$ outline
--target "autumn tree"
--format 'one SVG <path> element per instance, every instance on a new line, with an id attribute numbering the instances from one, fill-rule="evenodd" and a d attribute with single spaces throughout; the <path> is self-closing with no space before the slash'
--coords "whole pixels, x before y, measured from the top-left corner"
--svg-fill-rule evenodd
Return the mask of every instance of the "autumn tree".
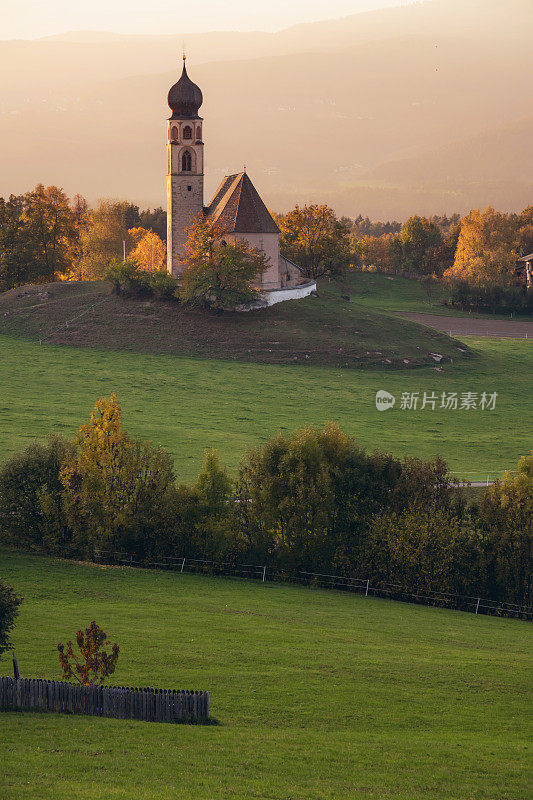
<path id="1" fill-rule="evenodd" d="M 72 280 L 82 280 L 82 275 L 81 261 L 83 256 L 82 241 L 82 236 L 87 233 L 89 222 L 89 206 L 87 200 L 81 194 L 77 193 L 73 198 L 71 204 L 76 230 L 76 239 L 73 248 L 72 266 L 70 271 L 58 275 L 59 279 Z"/>
<path id="2" fill-rule="evenodd" d="M 517 246 L 520 256 L 524 256 L 533 253 L 533 206 L 527 206 L 517 217 Z"/>
<path id="3" fill-rule="evenodd" d="M 166 270 L 166 246 L 159 236 L 151 230 L 147 230 L 144 228 L 139 227 L 129 229 L 128 233 L 135 245 L 129 256 L 132 261 L 136 262 L 141 270 L 154 272 Z"/>
<path id="4" fill-rule="evenodd" d="M 10 642 L 9 638 L 11 630 L 14 626 L 16 617 L 22 600 L 15 592 L 12 587 L 6 584 L 0 578 L 0 658 L 4 651 L 10 647 Z"/>
<path id="5" fill-rule="evenodd" d="M 133 243 L 128 231 L 133 226 L 129 223 L 134 216 L 129 204 L 117 203 L 106 200 L 100 200 L 95 208 L 89 210 L 86 227 L 80 232 L 81 256 L 79 262 L 80 277 L 84 280 L 93 280 L 103 278 L 111 260 L 115 258 L 123 258 L 124 246 L 128 255 Z"/>
<path id="6" fill-rule="evenodd" d="M 357 255 L 363 268 L 372 271 L 388 271 L 391 269 L 390 246 L 390 236 L 378 236 L 364 235 L 362 238 L 354 240 L 353 246 L 355 254 Z"/>
<path id="7" fill-rule="evenodd" d="M 76 643 L 79 651 L 79 655 L 75 653 L 72 641 L 68 641 L 66 645 L 59 643 L 57 647 L 59 654 L 59 660 L 64 679 L 69 680 L 73 678 L 82 685 L 87 686 L 102 685 L 108 676 L 114 673 L 120 652 L 117 643 L 113 644 L 109 653 L 103 648 L 111 644 L 107 638 L 107 634 L 98 626 L 96 622 L 92 621 L 87 629 L 78 631 L 76 635 Z"/>
<path id="8" fill-rule="evenodd" d="M 31 282 L 39 276 L 39 263 L 35 259 L 35 254 L 33 244 L 23 217 L 24 209 L 24 197 L 12 195 L 6 200 L 0 197 L 0 291 L 6 290 L 22 284 Z"/>
<path id="9" fill-rule="evenodd" d="M 233 244 L 227 244 L 223 238 L 223 232 L 207 220 L 199 218 L 188 229 L 188 237 L 185 248 L 185 257 L 186 267 L 181 277 L 180 299 L 194 306 L 218 310 L 231 309 L 240 304 L 251 301 L 258 297 L 257 285 L 263 272 L 267 269 L 269 263 L 263 252 L 252 247 L 245 241 L 239 241 Z"/>
<path id="10" fill-rule="evenodd" d="M 46 187 L 40 183 L 35 189 L 25 195 L 25 203 L 24 218 L 34 250 L 36 262 L 36 271 L 42 280 L 52 281 L 57 273 L 69 272 L 72 267 L 77 241 L 77 232 L 75 216 L 70 206 L 68 198 L 61 188 L 54 186 Z"/>
<path id="11" fill-rule="evenodd" d="M 513 282 L 518 252 L 516 229 L 508 215 L 500 213 L 489 207 L 484 211 L 474 210 L 461 220 L 461 226 L 453 265 L 444 274 L 444 278 L 448 281 L 462 280 L 475 287 L 508 286 Z"/>
<path id="12" fill-rule="evenodd" d="M 120 405 L 115 394 L 109 399 L 102 398 L 96 403 L 89 423 L 81 427 L 77 437 L 75 455 L 64 463 L 61 472 L 64 508 L 74 541 L 80 550 L 90 553 L 96 548 L 108 549 L 121 548 L 133 550 L 141 554 L 151 552 L 156 537 L 163 534 L 171 520 L 170 509 L 173 501 L 174 481 L 171 457 L 161 448 L 130 438 L 123 428 Z"/>
<path id="13" fill-rule="evenodd" d="M 276 218 L 280 229 L 280 246 L 282 254 L 300 266 L 310 278 L 318 278 L 325 275 L 333 275 L 343 273 L 348 267 L 352 258 L 349 227 L 337 218 L 333 210 L 326 205 L 311 204 L 301 207 L 297 204 L 291 212 Z"/>
<path id="14" fill-rule="evenodd" d="M 444 253 L 443 249 L 444 243 L 441 231 L 437 224 L 426 218 L 416 215 L 409 218 L 402 228 L 399 238 L 402 250 L 402 268 L 406 271 L 415 273 L 419 275 L 429 275 L 441 272 L 440 265 L 443 259 Z"/>
<path id="15" fill-rule="evenodd" d="M 32 191 L 20 196 L 11 195 L 8 201 L 0 197 L 0 289 L 7 289 L 25 283 L 50 282 L 59 274 L 70 272 L 76 257 L 78 242 L 78 231 L 74 213 L 70 207 L 68 198 L 62 190 L 54 186 L 45 187 L 41 183 Z"/>
<path id="16" fill-rule="evenodd" d="M 376 238 L 380 238 L 397 234 L 401 231 L 402 225 L 396 221 L 371 221 L 368 216 L 364 218 L 361 214 L 354 219 L 342 216 L 340 220 L 350 231 L 355 237 L 359 239 L 365 236 Z"/>

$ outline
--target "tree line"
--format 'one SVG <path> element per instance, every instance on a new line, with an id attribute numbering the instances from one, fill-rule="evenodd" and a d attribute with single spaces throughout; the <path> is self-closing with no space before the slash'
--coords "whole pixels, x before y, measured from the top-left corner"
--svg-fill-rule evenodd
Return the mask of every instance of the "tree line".
<path id="1" fill-rule="evenodd" d="M 41 283 L 67 279 L 94 280 L 102 279 L 112 258 L 122 258 L 125 249 L 145 269 L 160 270 L 165 268 L 166 260 L 166 213 L 161 208 L 142 210 L 132 203 L 101 200 L 92 209 L 79 193 L 71 201 L 59 187 L 39 184 L 33 190 L 22 195 L 11 195 L 8 199 L 0 198 L 0 290 L 7 290 L 26 283 Z"/>
<path id="2" fill-rule="evenodd" d="M 432 282 L 440 281 L 446 290 L 447 302 L 467 310 L 499 312 L 520 312 L 531 313 L 533 309 L 533 295 L 526 290 L 525 274 L 517 273 L 517 259 L 533 252 L 533 205 L 518 213 L 500 213 L 489 207 L 483 211 L 474 210 L 462 218 L 458 215 L 427 218 L 413 215 L 396 233 L 388 232 L 359 235 L 357 228 L 351 237 L 358 267 L 365 270 L 409 275 L 423 279 L 429 294 Z"/>
<path id="3" fill-rule="evenodd" d="M 385 452 L 368 452 L 332 422 L 322 428 L 306 427 L 290 435 L 279 434 L 243 457 L 236 476 L 232 478 L 213 450 L 207 451 L 202 469 L 193 485 L 177 481 L 171 456 L 162 448 L 130 437 L 124 429 L 118 399 L 114 396 L 97 402 L 89 420 L 72 441 L 56 436 L 44 444 L 35 444 L 8 460 L 0 471 L 0 542 L 5 545 L 68 557 L 94 558 L 95 549 L 127 552 L 142 558 L 177 556 L 240 563 L 266 563 L 290 574 L 296 570 L 361 577 L 421 590 L 454 592 L 521 604 L 530 603 L 533 502 L 533 454 L 521 459 L 517 467 L 484 493 L 479 502 L 471 505 L 441 458 L 426 462 L 416 458 L 398 459 Z"/>
<path id="4" fill-rule="evenodd" d="M 485 211 L 474 210 L 462 218 L 458 215 L 429 217 L 411 216 L 405 223 L 372 221 L 367 218 L 338 217 L 328 205 L 313 204 L 296 207 L 285 214 L 273 214 L 280 229 L 281 254 L 299 265 L 308 278 L 334 277 L 355 269 L 403 274 L 423 279 L 429 294 L 432 282 L 440 281 L 445 285 L 450 303 L 472 310 L 532 311 L 532 293 L 526 293 L 524 276 L 516 276 L 518 258 L 533 252 L 533 205 L 519 213 L 505 214 L 488 207 Z M 26 283 L 48 282 L 57 279 L 101 280 L 107 277 L 109 271 L 126 261 L 130 262 L 120 282 L 139 287 L 144 282 L 146 291 L 155 280 L 156 294 L 169 295 L 169 286 L 145 275 L 163 273 L 166 268 L 166 212 L 161 208 L 142 210 L 132 203 L 101 200 L 91 209 L 84 198 L 77 194 L 71 202 L 59 187 L 38 185 L 32 192 L 0 200 L 0 290 Z M 215 298 L 215 308 L 254 299 L 254 286 L 266 264 L 259 251 L 241 244 L 221 246 L 224 234 L 200 218 L 191 228 L 187 260 L 190 266 L 182 293 L 185 301 L 197 305 L 210 305 L 209 298 Z M 131 279 L 132 264 L 137 268 Z"/>

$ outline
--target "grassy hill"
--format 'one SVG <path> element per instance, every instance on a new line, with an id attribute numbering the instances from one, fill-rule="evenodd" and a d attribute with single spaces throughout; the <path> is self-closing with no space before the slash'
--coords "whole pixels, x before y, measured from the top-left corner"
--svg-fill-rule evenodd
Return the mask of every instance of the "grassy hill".
<path id="1" fill-rule="evenodd" d="M 123 407 L 126 428 L 134 435 L 162 444 L 174 457 L 179 479 L 195 479 L 206 447 L 216 447 L 231 470 L 235 470 L 247 448 L 261 443 L 277 432 L 334 420 L 367 447 L 429 458 L 441 453 L 456 473 L 471 480 L 498 476 L 528 450 L 523 424 L 523 399 L 529 391 L 533 352 L 529 341 L 469 340 L 469 346 L 401 318 L 392 311 L 431 311 L 419 282 L 359 272 L 338 284 L 320 286 L 320 297 L 282 304 L 260 312 L 217 316 L 188 312 L 169 304 L 129 301 L 110 296 L 106 284 L 88 283 L 22 288 L 0 296 L 0 379 L 3 391 L 0 406 L 0 461 L 35 439 L 59 432 L 71 437 L 88 415 L 96 398 L 116 391 Z M 436 392 L 498 392 L 496 411 L 401 410 L 400 399 L 403 392 Z M 382 414 L 375 409 L 375 393 L 384 388 L 398 399 L 394 409 Z M 437 365 L 430 352 L 443 354 L 446 361 Z"/>
<path id="2" fill-rule="evenodd" d="M 434 353 L 442 355 L 445 360 L 466 358 L 468 348 L 437 332 L 404 320 L 385 315 L 377 309 L 358 305 L 359 276 L 355 276 L 341 284 L 322 281 L 319 287 L 319 297 L 287 302 L 259 311 L 218 315 L 197 311 L 188 311 L 176 304 L 153 301 L 142 302 L 110 296 L 110 286 L 104 282 L 84 283 L 57 283 L 40 286 L 20 287 L 0 295 L 0 333 L 42 340 L 48 343 L 107 349 L 280 364 L 302 363 L 343 367 L 363 366 L 400 367 L 435 364 Z M 422 293 L 418 283 L 415 292 Z"/>
<path id="3" fill-rule="evenodd" d="M 56 645 L 95 618 L 122 650 L 115 678 L 118 684 L 209 689 L 212 713 L 221 724 L 209 728 L 37 713 L 1 713 L 2 743 L 0 794 L 4 800 L 54 800 L 63 795 L 76 800 L 98 800 L 103 797 L 139 800 L 250 798 L 285 800 L 466 800 L 523 800 L 527 795 L 527 724 L 524 712 L 528 696 L 531 643 L 525 623 L 378 600 L 334 592 L 176 574 L 90 566 L 0 552 L 0 572 L 25 598 L 13 637 L 23 676 L 59 678 Z M 0 664 L 2 674 L 11 672 L 8 658 Z"/>
<path id="4" fill-rule="evenodd" d="M 524 434 L 523 403 L 530 390 L 533 350 L 529 341 L 471 340 L 471 345 L 478 357 L 439 367 L 423 367 L 415 370 L 349 369 L 321 366 L 259 364 L 112 350 L 115 341 L 110 337 L 107 350 L 47 345 L 0 335 L 0 382 L 3 390 L 0 405 L 0 460 L 34 440 L 56 432 L 71 436 L 87 418 L 96 398 L 116 391 L 123 407 L 125 427 L 134 435 L 162 444 L 173 454 L 178 476 L 186 481 L 197 476 L 206 446 L 218 448 L 223 460 L 234 470 L 248 447 L 259 444 L 277 432 L 334 420 L 367 447 L 430 458 L 439 452 L 456 472 L 467 477 L 495 475 L 516 464 L 530 444 Z M 402 392 L 434 392 L 498 392 L 496 411 L 400 410 Z M 396 408 L 381 414 L 375 408 L 375 394 L 383 388 L 397 396 Z"/>

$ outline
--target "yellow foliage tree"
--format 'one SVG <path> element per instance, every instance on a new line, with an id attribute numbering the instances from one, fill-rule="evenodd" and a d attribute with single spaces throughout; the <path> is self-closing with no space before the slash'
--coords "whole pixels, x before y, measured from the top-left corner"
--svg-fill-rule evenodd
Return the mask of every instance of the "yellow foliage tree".
<path id="1" fill-rule="evenodd" d="M 105 200 L 100 200 L 94 209 L 90 209 L 87 215 L 87 221 L 80 233 L 81 256 L 79 262 L 79 274 L 81 280 L 98 280 L 104 277 L 110 261 L 114 258 L 123 258 L 123 247 L 129 252 L 131 241 L 124 219 L 124 205 Z"/>
<path id="2" fill-rule="evenodd" d="M 136 262 L 141 270 L 153 272 L 166 270 L 166 245 L 157 234 L 150 230 L 141 227 L 128 229 L 128 233 L 135 244 L 135 249 L 131 252 L 129 257 Z"/>
<path id="3" fill-rule="evenodd" d="M 512 283 L 518 254 L 516 246 L 516 229 L 508 215 L 500 213 L 489 207 L 484 211 L 474 210 L 461 220 L 461 227 L 453 266 L 444 273 L 445 280 L 463 280 L 474 286 L 483 287 L 508 285 Z"/>
<path id="4" fill-rule="evenodd" d="M 140 552 L 149 546 L 155 532 L 164 525 L 165 510 L 169 507 L 168 499 L 173 489 L 174 479 L 171 459 L 162 449 L 130 438 L 122 427 L 121 410 L 116 395 L 112 394 L 110 399 L 100 398 L 95 405 L 89 423 L 81 426 L 78 434 L 74 456 L 65 461 L 60 476 L 65 514 L 78 547 L 90 552 L 96 547 L 110 548 L 127 546 Z"/>
<path id="5" fill-rule="evenodd" d="M 294 209 L 286 214 L 277 216 L 276 220 L 280 230 L 280 246 L 282 254 L 302 267 L 307 275 L 312 278 L 342 273 L 348 268 L 352 257 L 349 230 L 345 223 L 337 218 L 333 210 L 326 205 L 311 204 L 301 207 L 297 204 Z"/>

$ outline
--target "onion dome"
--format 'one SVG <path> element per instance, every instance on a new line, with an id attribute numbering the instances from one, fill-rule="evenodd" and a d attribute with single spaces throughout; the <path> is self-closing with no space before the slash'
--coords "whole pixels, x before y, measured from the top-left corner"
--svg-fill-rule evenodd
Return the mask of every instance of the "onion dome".
<path id="1" fill-rule="evenodd" d="M 168 104 L 172 111 L 172 119 L 194 119 L 198 118 L 198 111 L 203 101 L 202 93 L 199 87 L 189 79 L 187 72 L 184 58 L 182 74 L 178 82 L 173 85 L 170 90 L 168 96 Z"/>

